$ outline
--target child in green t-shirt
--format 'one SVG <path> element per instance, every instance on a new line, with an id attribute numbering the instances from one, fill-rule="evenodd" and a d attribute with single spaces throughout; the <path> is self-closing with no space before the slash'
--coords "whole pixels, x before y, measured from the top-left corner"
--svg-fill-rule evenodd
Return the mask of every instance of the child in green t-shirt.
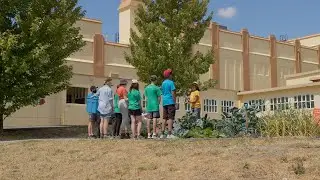
<path id="1" fill-rule="evenodd" d="M 157 119 L 160 118 L 159 107 L 159 106 L 161 99 L 161 91 L 160 87 L 156 86 L 155 83 L 157 79 L 157 76 L 153 75 L 150 77 L 150 81 L 151 83 L 145 88 L 144 93 L 144 94 L 146 98 L 146 107 L 148 115 L 147 114 L 148 119 L 147 123 L 148 139 L 157 137 L 156 131 L 157 127 Z M 151 120 L 153 123 L 153 134 L 151 137 L 151 129 L 150 124 Z"/>
<path id="2" fill-rule="evenodd" d="M 129 112 L 131 119 L 132 138 L 141 138 L 140 133 L 141 135 L 142 118 L 141 99 L 141 95 L 139 91 L 139 85 L 137 80 L 132 80 L 132 82 L 128 95 L 128 101 L 129 105 L 128 106 Z"/>

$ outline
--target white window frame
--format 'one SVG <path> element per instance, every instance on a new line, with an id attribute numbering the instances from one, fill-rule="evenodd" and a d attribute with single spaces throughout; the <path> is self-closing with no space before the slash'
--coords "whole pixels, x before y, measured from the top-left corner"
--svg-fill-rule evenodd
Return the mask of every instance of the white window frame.
<path id="1" fill-rule="evenodd" d="M 217 100 L 213 99 L 204 99 L 203 102 L 203 108 L 204 112 L 211 113 L 218 113 L 218 105 Z"/>
<path id="2" fill-rule="evenodd" d="M 234 101 L 226 100 L 222 100 L 221 103 L 221 112 L 225 112 L 226 113 L 230 112 L 230 111 L 234 106 Z"/>
<path id="3" fill-rule="evenodd" d="M 250 105 L 250 106 L 254 104 L 257 105 L 258 105 L 258 109 L 263 112 L 267 110 L 266 109 L 265 100 L 261 99 L 257 99 L 255 100 L 250 100 L 248 101 L 248 105 Z"/>
<path id="4" fill-rule="evenodd" d="M 270 109 L 271 111 L 284 110 L 288 110 L 290 107 L 290 98 L 288 97 L 282 96 L 284 97 L 280 97 L 272 98 L 270 100 Z"/>
<path id="5" fill-rule="evenodd" d="M 185 111 L 187 112 L 191 112 L 191 104 L 187 102 L 185 102 Z"/>
<path id="6" fill-rule="evenodd" d="M 314 95 L 312 94 L 304 94 L 302 95 L 297 95 L 293 97 L 294 103 L 294 109 L 311 109 L 315 107 Z"/>
<path id="7" fill-rule="evenodd" d="M 176 111 L 180 111 L 180 97 L 176 97 Z"/>

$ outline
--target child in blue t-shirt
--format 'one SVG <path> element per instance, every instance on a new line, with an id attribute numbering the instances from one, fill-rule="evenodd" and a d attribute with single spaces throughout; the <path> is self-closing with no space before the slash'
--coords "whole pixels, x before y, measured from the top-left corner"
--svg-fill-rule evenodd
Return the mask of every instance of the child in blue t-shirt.
<path id="1" fill-rule="evenodd" d="M 86 102 L 86 111 L 88 112 L 89 116 L 88 130 L 88 134 L 89 138 L 90 138 L 94 137 L 93 130 L 93 126 L 97 123 L 99 123 L 98 106 L 99 99 L 97 95 L 96 96 L 97 89 L 95 86 L 91 86 L 90 89 L 91 92 L 87 95 Z"/>

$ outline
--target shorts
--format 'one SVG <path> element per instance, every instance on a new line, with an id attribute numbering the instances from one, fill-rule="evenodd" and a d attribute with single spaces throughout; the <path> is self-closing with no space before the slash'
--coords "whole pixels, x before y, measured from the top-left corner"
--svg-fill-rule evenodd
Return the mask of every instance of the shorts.
<path id="1" fill-rule="evenodd" d="M 99 115 L 96 113 L 91 113 L 93 114 L 89 114 L 89 121 L 92 122 L 97 122 L 99 118 Z"/>
<path id="2" fill-rule="evenodd" d="M 142 113 L 141 109 L 134 110 L 130 110 L 129 108 L 129 115 L 134 116 L 141 116 L 142 114 Z"/>
<path id="3" fill-rule="evenodd" d="M 160 118 L 160 114 L 159 111 L 151 111 L 153 112 L 148 112 L 146 117 L 149 119 L 151 119 L 156 118 L 154 119 Z"/>
<path id="4" fill-rule="evenodd" d="M 165 120 L 170 120 L 168 119 L 173 120 L 175 119 L 176 108 L 174 103 L 173 105 L 169 105 L 163 106 L 163 119 Z"/>
<path id="5" fill-rule="evenodd" d="M 115 120 L 122 120 L 122 114 L 120 113 L 115 113 L 114 116 Z"/>
<path id="6" fill-rule="evenodd" d="M 100 114 L 101 119 L 106 120 L 111 118 L 112 117 L 112 113 L 107 113 L 109 114 Z"/>

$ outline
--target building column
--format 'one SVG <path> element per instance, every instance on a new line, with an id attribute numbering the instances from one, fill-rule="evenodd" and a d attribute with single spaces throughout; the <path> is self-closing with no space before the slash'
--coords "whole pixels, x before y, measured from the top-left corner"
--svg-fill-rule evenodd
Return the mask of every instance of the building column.
<path id="1" fill-rule="evenodd" d="M 242 29 L 241 33 L 242 35 L 242 47 L 243 53 L 242 51 L 243 65 L 243 90 L 246 91 L 250 91 L 250 70 L 249 53 L 249 33 L 247 29 Z"/>
<path id="2" fill-rule="evenodd" d="M 270 35 L 269 37 L 270 41 L 270 63 L 271 71 L 270 69 L 271 73 L 271 87 L 273 88 L 278 86 L 277 77 L 277 60 L 276 43 L 276 39 L 274 35 Z"/>
<path id="3" fill-rule="evenodd" d="M 214 55 L 214 63 L 212 66 L 212 79 L 217 81 L 215 88 L 220 88 L 220 57 L 219 40 L 219 27 L 217 23 L 213 22 L 211 24 L 211 32 L 212 44 L 212 48 Z"/>
<path id="4" fill-rule="evenodd" d="M 103 35 L 99 34 L 95 34 L 94 37 L 94 45 L 93 49 L 94 53 L 93 58 L 93 68 L 94 76 L 97 77 L 104 77 L 104 45 L 105 43 Z"/>
<path id="5" fill-rule="evenodd" d="M 295 70 L 296 72 L 294 73 L 300 73 L 302 72 L 301 63 L 301 44 L 299 40 L 295 40 L 295 49 L 294 47 L 295 55 Z"/>

